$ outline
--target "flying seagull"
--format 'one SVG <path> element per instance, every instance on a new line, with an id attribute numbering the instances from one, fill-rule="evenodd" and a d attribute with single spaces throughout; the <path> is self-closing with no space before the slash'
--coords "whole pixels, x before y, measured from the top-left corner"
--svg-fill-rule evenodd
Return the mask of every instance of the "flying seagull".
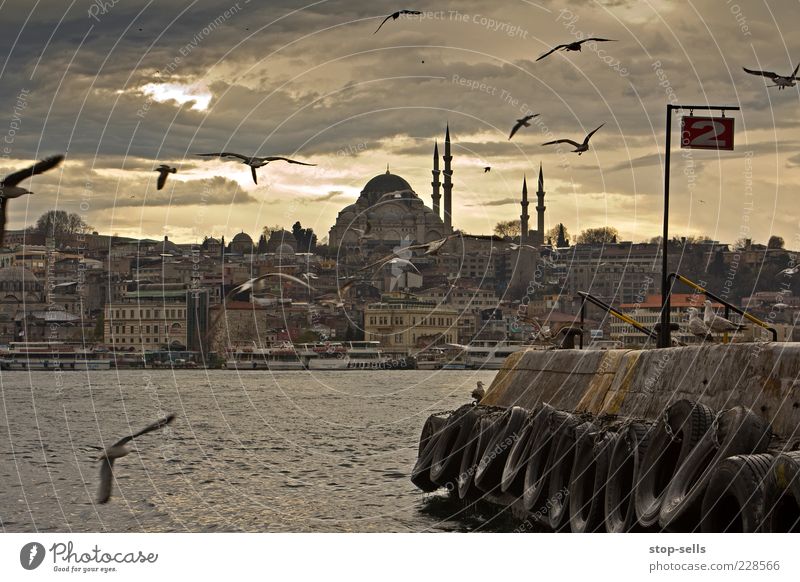
<path id="1" fill-rule="evenodd" d="M 589 141 L 593 134 L 597 132 L 605 124 L 601 124 L 601 126 L 599 126 L 588 134 L 587 135 L 582 143 L 578 143 L 572 140 L 566 139 L 556 140 L 545 143 L 541 145 L 551 145 L 563 143 L 567 143 L 575 147 L 573 153 L 580 155 L 584 152 L 588 151 L 589 147 Z"/>
<path id="2" fill-rule="evenodd" d="M 396 20 L 403 14 L 416 15 L 420 15 L 421 13 L 420 11 L 410 10 L 403 9 L 395 12 L 386 17 L 379 26 L 373 34 L 376 34 L 387 21 L 391 19 Z"/>
<path id="3" fill-rule="evenodd" d="M 485 395 L 485 390 L 483 381 L 478 381 L 476 388 L 472 390 L 471 397 L 475 400 L 475 404 L 477 404 L 482 400 Z"/>
<path id="4" fill-rule="evenodd" d="M 744 71 L 752 75 L 763 76 L 771 79 L 775 84 L 767 87 L 777 87 L 782 90 L 788 87 L 793 87 L 796 85 L 795 81 L 800 80 L 800 77 L 796 76 L 800 67 L 800 63 L 789 76 L 784 76 L 773 72 L 765 71 L 751 70 L 743 67 Z"/>
<path id="5" fill-rule="evenodd" d="M 508 250 L 512 250 L 513 251 L 521 249 L 521 248 L 525 248 L 534 250 L 538 250 L 535 246 L 529 245 L 524 244 L 510 243 L 508 247 Z"/>
<path id="6" fill-rule="evenodd" d="M 746 328 L 746 326 L 741 324 L 736 324 L 723 317 L 716 315 L 712 307 L 712 302 L 706 299 L 703 322 L 710 331 L 718 333 L 732 332 L 739 331 Z"/>
<path id="7" fill-rule="evenodd" d="M 558 45 L 536 59 L 538 61 L 543 59 L 553 53 L 559 50 L 570 51 L 581 51 L 582 49 L 581 45 L 586 42 L 592 41 L 601 42 L 613 42 L 616 40 L 592 37 L 565 44 Z"/>
<path id="8" fill-rule="evenodd" d="M 511 131 L 508 140 L 511 140 L 517 131 L 522 127 L 530 127 L 530 120 L 540 115 L 538 114 L 530 114 L 532 115 L 527 115 L 522 118 L 516 120 L 516 122 Z"/>
<path id="9" fill-rule="evenodd" d="M 7 201 L 12 198 L 16 198 L 26 194 L 32 194 L 32 192 L 24 188 L 18 186 L 19 183 L 31 177 L 45 172 L 59 165 L 64 159 L 64 155 L 58 155 L 46 158 L 30 167 L 13 173 L 5 177 L 0 183 L 0 247 L 3 243 L 7 211 Z"/>
<path id="10" fill-rule="evenodd" d="M 487 173 L 491 171 L 491 167 L 487 166 L 488 167 L 484 167 L 484 173 Z"/>
<path id="11" fill-rule="evenodd" d="M 781 275 L 785 276 L 790 277 L 796 274 L 800 271 L 800 266 L 793 266 L 795 267 L 790 267 L 783 270 L 778 273 L 778 276 L 782 276 Z"/>
<path id="12" fill-rule="evenodd" d="M 162 190 L 166 182 L 167 178 L 170 173 L 176 173 L 178 169 L 162 164 L 157 168 L 153 171 L 159 172 L 159 176 L 157 180 L 157 190 Z"/>
<path id="13" fill-rule="evenodd" d="M 242 292 L 250 290 L 255 288 L 256 284 L 271 277 L 277 277 L 281 279 L 297 283 L 313 291 L 314 289 L 309 283 L 286 273 L 275 272 L 262 275 L 251 279 L 231 290 L 226 296 L 226 300 L 230 297 Z"/>
<path id="14" fill-rule="evenodd" d="M 100 483 L 97 498 L 97 502 L 101 504 L 107 503 L 110 498 L 113 484 L 113 465 L 116 459 L 126 456 L 132 451 L 127 445 L 128 442 L 138 437 L 148 433 L 162 428 L 173 422 L 176 416 L 175 414 L 170 414 L 162 419 L 129 436 L 124 437 L 109 447 L 105 449 L 103 453 L 97 460 L 101 461 L 100 474 Z"/>
<path id="15" fill-rule="evenodd" d="M 251 167 L 252 176 L 255 184 L 257 184 L 257 178 L 256 169 L 264 166 L 274 161 L 285 161 L 292 164 L 297 164 L 307 166 L 313 166 L 317 165 L 298 161 L 280 156 L 268 156 L 264 157 L 246 156 L 231 152 L 221 152 L 219 153 L 200 153 L 194 155 L 206 157 L 213 157 L 228 158 L 228 161 L 238 160 L 243 163 Z"/>
<path id="16" fill-rule="evenodd" d="M 696 337 L 709 341 L 713 341 L 713 337 L 709 329 L 704 322 L 699 316 L 697 308 L 690 308 L 688 311 L 689 316 L 688 323 L 688 328 L 689 332 Z"/>
<path id="17" fill-rule="evenodd" d="M 406 246 L 399 249 L 360 269 L 359 272 L 378 266 L 379 269 L 399 256 L 401 254 L 407 255 L 410 251 L 419 250 L 423 251 L 424 255 L 436 256 L 448 241 L 459 236 L 459 234 L 451 234 L 441 239 L 419 244 Z M 406 261 L 416 270 L 415 266 L 405 259 L 401 261 Z"/>

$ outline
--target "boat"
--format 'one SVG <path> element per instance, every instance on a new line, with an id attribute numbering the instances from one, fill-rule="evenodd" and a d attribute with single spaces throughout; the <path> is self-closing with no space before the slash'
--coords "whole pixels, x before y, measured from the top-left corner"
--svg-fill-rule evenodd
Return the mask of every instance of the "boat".
<path id="1" fill-rule="evenodd" d="M 499 370 L 508 356 L 527 347 L 523 342 L 495 341 L 482 341 L 474 341 L 464 347 L 464 361 L 466 369 Z"/>
<path id="2" fill-rule="evenodd" d="M 344 342 L 324 342 L 293 344 L 285 344 L 269 347 L 243 347 L 230 352 L 226 361 L 226 368 L 241 370 L 268 370 L 272 371 L 303 370 L 333 371 L 342 370 L 372 370 L 402 367 L 393 364 L 380 350 L 380 341 L 346 341 Z"/>
<path id="3" fill-rule="evenodd" d="M 107 351 L 94 350 L 75 346 L 62 342 L 10 342 L 7 349 L 0 350 L 0 369 L 7 370 L 36 370 L 57 371 L 77 370 L 81 371 L 92 370 L 109 370 L 112 366 L 112 360 Z"/>
<path id="4" fill-rule="evenodd" d="M 262 370 L 279 371 L 302 370 L 306 368 L 304 360 L 298 353 L 292 344 L 283 344 L 275 347 L 249 347 L 239 348 L 230 352 L 226 360 L 226 368 L 240 370 Z"/>

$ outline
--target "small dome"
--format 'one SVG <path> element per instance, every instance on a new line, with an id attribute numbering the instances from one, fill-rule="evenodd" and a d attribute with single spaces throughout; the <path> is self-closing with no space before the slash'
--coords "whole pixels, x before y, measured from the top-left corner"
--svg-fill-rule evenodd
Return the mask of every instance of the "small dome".
<path id="1" fill-rule="evenodd" d="M 295 256 L 295 249 L 289 244 L 284 243 L 279 245 L 276 249 L 275 254 L 282 256 Z"/>

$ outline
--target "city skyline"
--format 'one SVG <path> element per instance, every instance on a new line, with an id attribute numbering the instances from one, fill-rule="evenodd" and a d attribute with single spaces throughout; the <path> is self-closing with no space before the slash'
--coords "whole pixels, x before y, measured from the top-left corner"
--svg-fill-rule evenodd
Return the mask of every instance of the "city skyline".
<path id="1" fill-rule="evenodd" d="M 191 242 L 204 234 L 259 233 L 264 225 L 301 223 L 324 237 L 340 209 L 355 201 L 362 185 L 386 167 L 406 179 L 430 208 L 430 149 L 448 122 L 453 136 L 453 227 L 472 234 L 489 234 L 497 222 L 518 218 L 522 174 L 534 175 L 541 161 L 547 174 L 548 229 L 562 222 L 575 234 L 589 227 L 615 226 L 624 240 L 647 240 L 660 232 L 664 107 L 669 100 L 738 104 L 735 153 L 678 151 L 673 133 L 672 232 L 724 241 L 746 238 L 766 242 L 771 235 L 783 236 L 789 248 L 800 236 L 791 212 L 800 188 L 796 142 L 787 135 L 798 123 L 795 89 L 772 94 L 763 80 L 742 72 L 743 66 L 781 71 L 795 67 L 789 49 L 758 29 L 791 22 L 785 7 L 748 6 L 746 15 L 710 2 L 661 4 L 657 7 L 615 1 L 614 8 L 553 3 L 499 7 L 487 2 L 449 3 L 415 17 L 403 17 L 371 35 L 389 4 L 350 1 L 346 7 L 325 3 L 298 12 L 288 2 L 259 7 L 243 1 L 226 4 L 202 2 L 146 8 L 145 3 L 79 4 L 65 14 L 12 2 L 2 25 L 8 43 L 2 94 L 7 107 L 1 170 L 9 171 L 44 155 L 68 150 L 63 171 L 32 180 L 34 195 L 9 207 L 9 231 L 22 228 L 53 207 L 79 213 L 100 232 Z M 285 155 L 318 164 L 313 168 L 274 164 L 261 170 L 261 185 L 254 185 L 245 166 L 217 160 L 206 161 L 191 154 L 226 149 L 253 155 Z M 555 43 L 600 32 L 618 41 L 593 50 L 555 54 L 538 63 L 532 62 Z M 583 157 L 539 146 L 551 137 L 577 137 L 606 122 Z M 180 168 L 162 191 L 156 191 L 154 167 L 165 162 Z M 508 141 L 508 128 L 528 109 L 542 115 Z M 56 28 L 44 50 L 38 27 Z M 708 51 L 708 26 L 717 44 Z M 445 40 L 469 36 L 469 45 Z M 31 13 L 36 25 L 22 26 Z"/>

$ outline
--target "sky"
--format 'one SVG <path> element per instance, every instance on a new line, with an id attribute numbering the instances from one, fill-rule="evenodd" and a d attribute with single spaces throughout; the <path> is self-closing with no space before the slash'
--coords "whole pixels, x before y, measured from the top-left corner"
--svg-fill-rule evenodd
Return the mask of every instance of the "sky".
<path id="1" fill-rule="evenodd" d="M 497 222 L 520 218 L 519 198 L 523 174 L 534 184 L 540 162 L 544 167 L 548 229 L 563 222 L 572 234 L 591 227 L 614 226 L 625 240 L 644 241 L 661 233 L 666 104 L 738 106 L 734 152 L 679 149 L 680 114 L 673 114 L 670 231 L 676 235 L 704 236 L 730 243 L 742 237 L 765 243 L 771 235 L 783 236 L 789 247 L 800 248 L 800 181 L 799 88 L 768 89 L 769 79 L 747 75 L 741 67 L 790 73 L 800 61 L 800 43 L 795 30 L 800 3 L 748 1 L 469 0 L 404 3 L 370 0 L 309 1 L 187 0 L 0 0 L 0 176 L 48 155 L 67 152 L 64 167 L 23 184 L 36 193 L 10 202 L 8 229 L 22 228 L 50 208 L 77 212 L 100 233 L 191 242 L 245 231 L 255 238 L 267 224 L 289 228 L 297 220 L 324 238 L 340 210 L 355 200 L 366 181 L 390 167 L 430 206 L 432 149 L 449 122 L 453 141 L 453 225 L 466 233 L 488 234 Z M 275 163 L 259 170 L 259 185 L 253 184 L 247 166 L 193 155 L 217 151 L 286 156 L 317 165 L 313 167 Z M 577 140 L 602 123 L 587 152 L 580 156 L 542 142 L 566 137 Z M 577 52 L 559 52 L 536 62 L 552 46 L 590 36 L 615 39 Z M 154 167 L 164 162 L 178 168 L 163 191 L 156 191 Z M 508 141 L 513 122 L 530 110 L 541 116 Z M 385 16 L 404 7 L 424 14 L 392 20 L 372 34 Z"/>

